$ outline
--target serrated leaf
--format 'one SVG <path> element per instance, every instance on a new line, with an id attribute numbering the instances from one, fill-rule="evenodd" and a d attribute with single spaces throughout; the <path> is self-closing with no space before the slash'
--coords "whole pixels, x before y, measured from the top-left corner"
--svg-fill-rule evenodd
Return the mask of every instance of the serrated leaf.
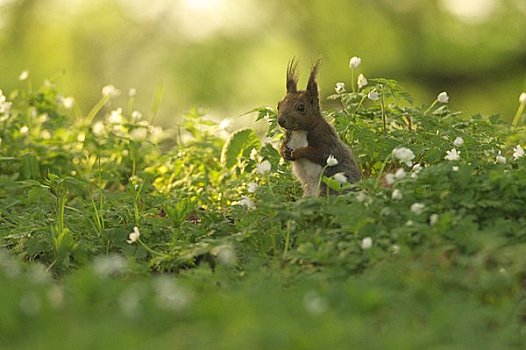
<path id="1" fill-rule="evenodd" d="M 239 157 L 248 157 L 250 152 L 254 148 L 260 148 L 260 142 L 259 138 L 252 129 L 242 129 L 233 133 L 226 142 L 223 147 L 221 155 L 221 162 L 223 166 L 230 168 L 236 165 Z"/>

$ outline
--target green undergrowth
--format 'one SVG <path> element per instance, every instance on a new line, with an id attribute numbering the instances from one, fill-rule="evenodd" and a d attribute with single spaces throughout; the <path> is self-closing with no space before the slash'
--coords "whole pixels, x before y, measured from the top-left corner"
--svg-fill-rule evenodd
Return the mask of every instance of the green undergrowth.
<path id="1" fill-rule="evenodd" d="M 225 123 L 212 122 L 198 108 L 187 113 L 180 125 L 165 131 L 151 123 L 156 108 L 149 113 L 135 111 L 132 95 L 125 106 L 115 106 L 115 88 L 105 87 L 101 101 L 87 114 L 70 104 L 49 81 L 41 89 L 22 88 L 0 98 L 0 348 L 46 348 L 277 349 L 522 349 L 526 344 L 526 215 L 526 160 L 520 146 L 526 144 L 526 129 L 502 121 L 496 116 L 469 116 L 450 110 L 442 95 L 431 104 L 417 105 L 395 81 L 374 78 L 356 92 L 339 91 L 329 98 L 340 106 L 324 113 L 356 155 L 365 179 L 349 186 L 330 178 L 322 178 L 331 188 L 352 187 L 341 196 L 302 198 L 301 189 L 277 151 L 282 134 L 276 123 L 276 110 L 264 107 L 253 110 L 254 119 L 266 122 L 266 136 L 249 129 L 233 130 Z"/>

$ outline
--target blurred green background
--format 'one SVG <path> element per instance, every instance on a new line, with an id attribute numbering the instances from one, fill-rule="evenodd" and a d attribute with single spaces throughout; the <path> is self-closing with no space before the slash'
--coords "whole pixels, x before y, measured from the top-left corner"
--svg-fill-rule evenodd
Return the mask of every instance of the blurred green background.
<path id="1" fill-rule="evenodd" d="M 136 106 L 144 111 L 149 110 L 158 87 L 162 84 L 164 95 L 156 122 L 168 126 L 193 106 L 209 108 L 211 116 L 232 118 L 257 106 L 266 105 L 274 106 L 284 93 L 284 73 L 288 60 L 294 56 L 302 58 L 303 82 L 310 64 L 319 56 L 323 57 L 320 81 L 323 97 L 331 94 L 337 81 L 350 81 L 348 63 L 350 56 L 360 56 L 363 62 L 359 69 L 367 78 L 382 77 L 396 79 L 417 98 L 418 103 L 431 102 L 440 91 L 448 91 L 452 108 L 472 113 L 495 114 L 510 120 L 516 109 L 520 92 L 526 89 L 526 0 L 265 0 L 0 0 L 0 88 L 8 92 L 27 82 L 17 81 L 21 71 L 29 69 L 31 83 L 37 87 L 47 78 L 53 79 L 64 94 L 74 96 L 77 104 L 85 113 L 100 97 L 101 86 L 112 83 L 123 92 L 119 98 L 125 102 L 129 88 L 137 88 Z"/>

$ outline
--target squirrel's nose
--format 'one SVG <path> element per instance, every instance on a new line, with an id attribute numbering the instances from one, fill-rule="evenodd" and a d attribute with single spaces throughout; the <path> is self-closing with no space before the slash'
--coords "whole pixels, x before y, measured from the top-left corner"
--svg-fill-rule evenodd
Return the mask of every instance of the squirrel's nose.
<path id="1" fill-rule="evenodd" d="M 278 117 L 278 123 L 281 127 L 285 127 L 286 123 L 286 119 L 282 116 Z"/>

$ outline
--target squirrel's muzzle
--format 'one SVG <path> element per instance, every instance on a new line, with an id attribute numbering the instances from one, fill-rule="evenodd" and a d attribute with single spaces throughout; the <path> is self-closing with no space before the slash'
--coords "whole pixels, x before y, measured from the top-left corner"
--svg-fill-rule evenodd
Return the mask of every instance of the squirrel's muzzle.
<path id="1" fill-rule="evenodd" d="M 278 123 L 281 127 L 286 128 L 286 123 L 287 125 L 286 119 L 283 115 L 281 116 L 279 116 L 277 120 Z"/>

